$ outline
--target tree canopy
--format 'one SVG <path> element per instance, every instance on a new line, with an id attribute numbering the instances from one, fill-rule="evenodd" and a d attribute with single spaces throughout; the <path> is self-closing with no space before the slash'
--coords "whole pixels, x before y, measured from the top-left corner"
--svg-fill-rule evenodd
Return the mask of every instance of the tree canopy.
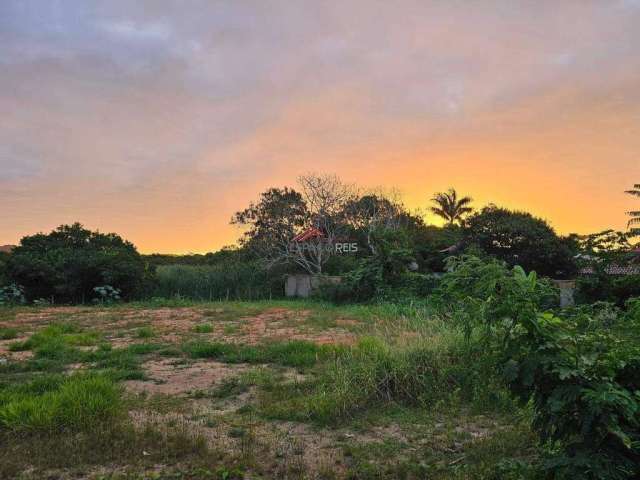
<path id="1" fill-rule="evenodd" d="M 577 250 L 572 239 L 559 237 L 556 233 L 545 221 L 526 212 L 513 211 L 490 205 L 469 218 L 463 235 L 465 247 L 475 247 L 487 254 L 503 260 L 512 266 L 519 265 L 528 271 L 534 270 L 540 274 L 554 278 L 564 278 L 572 275 L 576 268 L 574 258 Z"/>
<path id="2" fill-rule="evenodd" d="M 141 285 L 145 271 L 144 261 L 133 245 L 114 233 L 106 234 L 85 229 L 80 223 L 69 225 L 63 225 L 48 234 L 40 233 L 22 238 L 20 245 L 13 250 L 8 262 L 8 275 L 14 283 L 24 286 L 29 299 L 54 298 L 56 302 L 79 302 L 89 300 L 95 296 L 93 289 L 98 286 L 109 285 L 120 290 L 123 298 L 130 298 Z"/>

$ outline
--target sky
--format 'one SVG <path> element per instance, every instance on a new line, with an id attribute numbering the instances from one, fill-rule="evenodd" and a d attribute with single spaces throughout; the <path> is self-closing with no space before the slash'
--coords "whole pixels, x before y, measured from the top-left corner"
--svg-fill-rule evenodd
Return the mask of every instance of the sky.
<path id="1" fill-rule="evenodd" d="M 626 226 L 625 211 L 639 208 L 637 199 L 622 193 L 640 180 L 640 0 L 486 1 L 439 0 L 399 1 L 354 0 L 238 1 L 1 0 L 0 13 L 0 244 L 16 244 L 22 236 L 78 221 L 91 229 L 122 234 L 144 252 L 182 253 L 211 251 L 235 242 L 240 232 L 228 220 L 268 187 L 294 185 L 298 176 L 309 172 L 334 173 L 363 187 L 399 190 L 408 208 L 426 210 L 432 193 L 452 187 L 473 197 L 478 208 L 489 202 L 528 211 L 549 221 L 559 233 L 586 233 Z"/>

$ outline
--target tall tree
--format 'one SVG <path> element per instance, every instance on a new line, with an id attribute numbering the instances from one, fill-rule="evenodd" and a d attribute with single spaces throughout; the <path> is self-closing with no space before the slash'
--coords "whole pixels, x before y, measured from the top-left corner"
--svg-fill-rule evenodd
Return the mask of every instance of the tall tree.
<path id="1" fill-rule="evenodd" d="M 469 219 L 463 233 L 463 242 L 466 247 L 474 247 L 489 255 L 500 259 L 512 266 L 519 265 L 528 271 L 533 269 L 539 274 L 555 278 L 571 278 L 576 268 L 574 257 L 577 250 L 574 237 L 559 237 L 556 233 L 545 221 L 526 212 L 513 211 L 493 205 L 484 208 Z"/>
<path id="2" fill-rule="evenodd" d="M 236 213 L 232 219 L 233 223 L 247 228 L 241 241 L 242 246 L 249 247 L 270 265 L 293 263 L 313 274 L 322 273 L 324 265 L 334 253 L 332 249 L 334 242 L 346 233 L 345 206 L 355 198 L 354 188 L 344 183 L 335 175 L 320 175 L 310 174 L 298 178 L 300 192 L 287 188 L 282 189 L 272 188 L 263 193 L 258 203 L 253 203 L 246 209 Z"/>
<path id="3" fill-rule="evenodd" d="M 636 236 L 640 235 L 640 211 L 631 211 L 626 213 L 631 217 L 628 223 L 628 227 L 632 236 Z M 640 197 L 640 184 L 635 184 L 631 190 L 627 190 L 625 193 L 635 196 Z"/>
<path id="4" fill-rule="evenodd" d="M 466 216 L 473 212 L 473 209 L 470 205 L 473 200 L 468 196 L 458 198 L 458 194 L 454 188 L 450 188 L 447 192 L 437 192 L 431 200 L 435 205 L 430 207 L 430 211 L 445 220 L 451 226 L 457 223 L 462 225 Z"/>

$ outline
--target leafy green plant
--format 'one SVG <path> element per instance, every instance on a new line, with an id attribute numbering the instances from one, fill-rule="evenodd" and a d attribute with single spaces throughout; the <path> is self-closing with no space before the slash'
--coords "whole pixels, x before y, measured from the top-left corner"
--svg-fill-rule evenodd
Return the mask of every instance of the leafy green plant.
<path id="1" fill-rule="evenodd" d="M 12 284 L 7 286 L 0 288 L 0 306 L 7 306 L 20 305 L 26 303 L 25 292 L 24 287 L 16 284 Z"/>
<path id="2" fill-rule="evenodd" d="M 117 302 L 121 300 L 121 290 L 113 287 L 109 285 L 104 285 L 100 286 L 97 286 L 93 288 L 94 295 L 96 295 L 93 300 L 94 303 L 101 303 L 101 304 Z"/>
<path id="3" fill-rule="evenodd" d="M 627 315 L 620 315 L 607 304 L 587 311 L 575 310 L 563 315 L 540 311 L 547 293 L 533 272 L 527 275 L 519 266 L 509 270 L 502 264 L 470 258 L 452 260 L 450 272 L 441 283 L 445 297 L 454 300 L 454 312 L 463 319 L 467 338 L 471 341 L 473 332 L 480 329 L 487 354 L 494 357 L 510 389 L 524 405 L 533 405 L 533 425 L 550 454 L 546 466 L 556 478 L 605 479 L 634 479 L 640 468 L 640 349 L 640 324 L 636 321 L 639 307 L 636 301 L 629 301 Z"/>

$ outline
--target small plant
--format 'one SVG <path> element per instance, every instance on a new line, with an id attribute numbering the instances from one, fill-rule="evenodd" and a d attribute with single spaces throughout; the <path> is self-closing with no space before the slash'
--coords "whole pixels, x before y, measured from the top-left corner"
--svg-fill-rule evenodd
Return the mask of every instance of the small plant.
<path id="1" fill-rule="evenodd" d="M 143 339 L 152 338 L 155 334 L 155 333 L 152 327 L 142 327 L 137 330 L 136 334 L 137 338 Z"/>
<path id="2" fill-rule="evenodd" d="M 0 288 L 0 306 L 8 306 L 21 305 L 26 303 L 25 292 L 24 287 L 16 284 L 12 284 L 7 286 Z"/>
<path id="3" fill-rule="evenodd" d="M 209 333 L 213 332 L 213 325 L 209 323 L 204 323 L 196 325 L 193 329 L 195 333 Z"/>
<path id="4" fill-rule="evenodd" d="M 0 328 L 0 340 L 8 340 L 17 338 L 18 334 L 18 330 L 14 328 Z"/>
<path id="5" fill-rule="evenodd" d="M 120 290 L 109 285 L 102 286 L 98 286 L 93 288 L 93 292 L 97 295 L 93 300 L 94 303 L 99 303 L 103 304 L 107 303 L 113 303 L 117 302 L 121 300 L 121 292 Z"/>

